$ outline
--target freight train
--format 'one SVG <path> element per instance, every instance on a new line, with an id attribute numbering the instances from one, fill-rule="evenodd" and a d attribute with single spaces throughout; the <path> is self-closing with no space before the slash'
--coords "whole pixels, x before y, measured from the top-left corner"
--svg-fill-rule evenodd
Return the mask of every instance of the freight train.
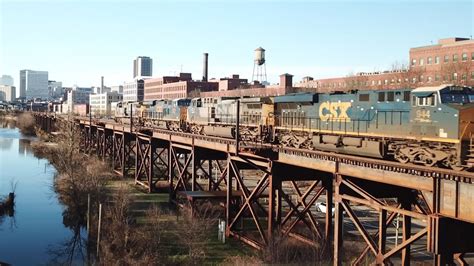
<path id="1" fill-rule="evenodd" d="M 137 103 L 118 103 L 116 111 L 116 120 L 122 123 L 133 123 L 138 126 L 144 126 L 203 135 L 216 136 L 226 138 L 236 138 L 236 122 L 239 118 L 239 139 L 243 141 L 270 143 L 284 147 L 335 152 L 430 166 L 437 166 L 461 170 L 472 168 L 474 157 L 474 146 L 472 142 L 474 127 L 474 92 L 473 88 L 450 85 L 442 85 L 435 87 L 423 87 L 412 90 L 406 89 L 394 90 L 354 91 L 343 93 L 300 93 L 271 97 L 235 98 L 202 98 L 167 100 Z"/>

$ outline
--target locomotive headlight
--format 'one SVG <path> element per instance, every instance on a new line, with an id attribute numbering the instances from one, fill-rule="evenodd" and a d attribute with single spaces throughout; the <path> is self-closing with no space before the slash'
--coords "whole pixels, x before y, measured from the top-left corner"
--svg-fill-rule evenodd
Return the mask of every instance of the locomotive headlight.
<path id="1" fill-rule="evenodd" d="M 458 114 L 454 114 L 454 117 L 458 117 Z"/>

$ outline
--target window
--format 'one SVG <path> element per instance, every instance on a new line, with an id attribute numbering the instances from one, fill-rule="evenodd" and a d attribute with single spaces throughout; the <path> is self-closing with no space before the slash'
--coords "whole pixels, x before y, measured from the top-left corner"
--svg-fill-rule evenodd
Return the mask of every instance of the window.
<path id="1" fill-rule="evenodd" d="M 359 94 L 359 101 L 362 102 L 366 102 L 370 100 L 369 94 Z"/>
<path id="2" fill-rule="evenodd" d="M 474 62 L 474 52 L 472 52 L 471 55 L 471 60 L 473 60 Z"/>
<path id="3" fill-rule="evenodd" d="M 378 101 L 381 102 L 385 101 L 385 92 L 379 92 L 378 95 Z"/>
<path id="4" fill-rule="evenodd" d="M 440 81 L 440 75 L 439 74 L 435 74 L 435 81 Z"/>
<path id="5" fill-rule="evenodd" d="M 387 92 L 387 101 L 391 102 L 395 101 L 394 100 L 395 93 L 391 91 L 389 92 Z"/>
<path id="6" fill-rule="evenodd" d="M 420 60 L 420 66 L 423 66 L 424 64 L 424 60 L 422 57 Z"/>
<path id="7" fill-rule="evenodd" d="M 432 57 L 428 57 L 427 60 L 427 64 L 432 64 Z"/>
<path id="8" fill-rule="evenodd" d="M 430 76 L 427 77 L 427 82 L 431 82 L 432 81 L 432 77 Z"/>
<path id="9" fill-rule="evenodd" d="M 385 86 L 386 85 L 388 84 L 388 80 L 386 78 L 384 81 Z"/>
<path id="10" fill-rule="evenodd" d="M 453 54 L 453 61 L 454 63 L 458 62 L 458 54 Z"/>
<path id="11" fill-rule="evenodd" d="M 416 105 L 416 101 L 417 97 L 413 95 L 412 98 L 412 106 L 415 107 Z"/>
<path id="12" fill-rule="evenodd" d="M 466 80 L 467 78 L 467 74 L 465 73 L 463 73 L 461 78 L 462 80 Z"/>
<path id="13" fill-rule="evenodd" d="M 452 78 L 452 80 L 457 80 L 458 74 L 457 73 L 453 73 Z"/>
<path id="14" fill-rule="evenodd" d="M 467 61 L 468 55 L 467 57 L 467 53 L 462 53 L 462 61 Z"/>
<path id="15" fill-rule="evenodd" d="M 445 55 L 444 58 L 444 63 L 448 63 L 449 61 L 449 55 Z"/>
<path id="16" fill-rule="evenodd" d="M 435 59 L 435 64 L 439 64 L 440 60 L 439 56 L 436 56 Z"/>
<path id="17" fill-rule="evenodd" d="M 416 59 L 412 59 L 411 65 L 414 66 L 416 65 Z"/>
<path id="18" fill-rule="evenodd" d="M 403 94 L 403 100 L 405 101 L 409 101 L 410 99 L 410 91 L 404 91 Z"/>
<path id="19" fill-rule="evenodd" d="M 417 97 L 417 105 L 420 106 L 436 106 L 436 96 L 437 95 L 433 94 L 427 97 Z"/>
<path id="20" fill-rule="evenodd" d="M 412 79 L 412 83 L 416 83 L 416 77 L 413 77 Z"/>
<path id="21" fill-rule="evenodd" d="M 472 71 L 471 74 L 471 80 L 474 80 L 474 71 Z"/>
<path id="22" fill-rule="evenodd" d="M 444 81 L 448 81 L 449 77 L 448 75 L 444 75 L 443 78 Z"/>

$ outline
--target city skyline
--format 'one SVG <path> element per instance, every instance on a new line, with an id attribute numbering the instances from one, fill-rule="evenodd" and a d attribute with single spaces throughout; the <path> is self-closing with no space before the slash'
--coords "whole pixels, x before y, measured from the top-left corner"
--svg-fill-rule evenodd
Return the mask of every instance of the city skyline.
<path id="1" fill-rule="evenodd" d="M 15 86 L 19 87 L 19 70 L 24 69 L 34 69 L 48 71 L 51 79 L 62 81 L 65 86 L 99 86 L 101 76 L 105 76 L 105 85 L 112 86 L 131 81 L 131 65 L 135 57 L 142 55 L 153 58 L 154 77 L 177 74 L 182 71 L 192 73 L 194 79 L 200 79 L 202 71 L 202 53 L 209 52 L 209 78 L 219 78 L 239 73 L 243 78 L 251 78 L 253 63 L 253 50 L 260 45 L 267 50 L 267 73 L 270 83 L 277 83 L 279 74 L 288 73 L 295 75 L 295 81 L 299 81 L 304 75 L 319 78 L 342 76 L 351 72 L 385 70 L 395 62 L 408 63 L 408 48 L 426 45 L 446 37 L 472 37 L 473 3 L 468 1 L 453 2 L 425 1 L 415 3 L 407 2 L 338 2 L 310 1 L 293 3 L 267 1 L 222 3 L 215 1 L 172 2 L 164 1 L 157 3 L 142 1 L 132 5 L 128 2 L 113 2 L 109 1 L 80 3 L 71 1 L 19 2 L 0 0 L 0 7 L 0 63 L 0 74 L 14 76 Z M 244 21 L 241 15 L 247 12 L 249 16 Z M 457 14 L 441 20 L 447 14 Z"/>

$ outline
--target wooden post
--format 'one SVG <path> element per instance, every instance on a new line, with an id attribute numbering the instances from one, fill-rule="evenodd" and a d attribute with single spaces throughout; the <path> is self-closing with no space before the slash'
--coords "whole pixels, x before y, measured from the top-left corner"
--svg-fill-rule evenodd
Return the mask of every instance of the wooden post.
<path id="1" fill-rule="evenodd" d="M 88 194 L 87 203 L 87 233 L 89 237 L 90 231 L 90 194 Z"/>
<path id="2" fill-rule="evenodd" d="M 99 259 L 100 245 L 101 228 L 102 210 L 102 204 L 99 204 L 99 211 L 98 226 L 97 243 L 96 242 L 97 248 L 96 253 L 97 259 Z"/>

